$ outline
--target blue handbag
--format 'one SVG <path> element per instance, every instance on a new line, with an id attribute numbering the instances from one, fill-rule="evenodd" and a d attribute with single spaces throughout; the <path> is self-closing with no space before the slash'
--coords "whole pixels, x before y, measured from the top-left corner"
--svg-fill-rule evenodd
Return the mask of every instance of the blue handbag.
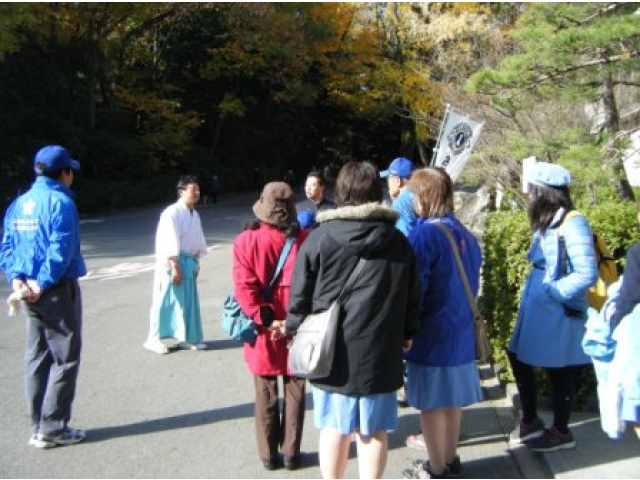
<path id="1" fill-rule="evenodd" d="M 228 334 L 233 340 L 244 343 L 253 343 L 257 336 L 259 328 L 252 319 L 244 313 L 232 292 L 227 297 L 224 302 L 221 322 L 221 326 L 224 332 Z M 281 271 L 295 239 L 294 237 L 288 237 L 286 242 L 280 255 L 276 270 L 268 286 L 263 295 L 265 299 L 269 299 L 275 282 Z"/>

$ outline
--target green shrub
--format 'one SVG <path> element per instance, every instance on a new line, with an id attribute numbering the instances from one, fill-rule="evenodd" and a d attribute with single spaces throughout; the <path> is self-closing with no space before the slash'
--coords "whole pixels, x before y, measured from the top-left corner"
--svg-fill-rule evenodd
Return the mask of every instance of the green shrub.
<path id="1" fill-rule="evenodd" d="M 500 371 L 501 380 L 514 381 L 506 355 L 506 348 L 515 325 L 521 293 L 530 268 L 526 257 L 532 236 L 530 231 L 526 211 L 494 211 L 488 214 L 484 238 L 484 265 L 482 275 L 482 296 L 480 300 L 480 308 L 488 324 L 491 341 L 494 347 L 494 363 L 505 366 Z M 581 210 L 588 218 L 593 230 L 604 238 L 615 256 L 619 270 L 623 270 L 626 252 L 628 248 L 640 240 L 640 232 L 636 219 L 636 206 L 632 203 L 611 202 L 588 209 Z M 578 397 L 582 401 L 595 390 L 595 380 L 591 368 L 580 374 Z M 542 393 L 547 388 L 546 379 L 540 378 Z"/>

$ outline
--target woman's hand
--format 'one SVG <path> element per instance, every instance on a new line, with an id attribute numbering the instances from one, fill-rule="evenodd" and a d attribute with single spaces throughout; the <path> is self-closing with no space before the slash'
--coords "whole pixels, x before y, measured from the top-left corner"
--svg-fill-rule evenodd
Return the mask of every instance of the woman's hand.
<path id="1" fill-rule="evenodd" d="M 286 336 L 285 320 L 273 320 L 273 321 L 267 330 L 270 331 L 270 336 L 271 340 L 277 340 Z"/>

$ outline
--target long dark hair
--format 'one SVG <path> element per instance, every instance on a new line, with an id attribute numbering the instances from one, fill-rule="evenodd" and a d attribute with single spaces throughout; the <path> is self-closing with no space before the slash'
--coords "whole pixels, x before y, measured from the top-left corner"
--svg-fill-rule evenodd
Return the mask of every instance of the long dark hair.
<path id="1" fill-rule="evenodd" d="M 350 206 L 356 206 L 373 202 L 381 202 L 383 198 L 383 192 L 377 168 L 371 162 L 349 162 L 342 167 L 336 180 L 334 195 L 334 200 L 337 207 Z"/>
<path id="2" fill-rule="evenodd" d="M 530 199 L 528 211 L 531 229 L 534 232 L 539 230 L 544 234 L 551 224 L 559 208 L 563 208 L 568 211 L 574 209 L 574 205 L 570 195 L 570 191 L 567 186 L 557 188 L 538 186 L 540 185 L 529 184 Z"/>

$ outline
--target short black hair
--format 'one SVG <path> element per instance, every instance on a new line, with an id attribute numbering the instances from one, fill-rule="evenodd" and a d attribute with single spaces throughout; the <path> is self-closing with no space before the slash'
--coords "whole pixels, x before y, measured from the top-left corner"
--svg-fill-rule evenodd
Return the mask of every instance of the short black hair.
<path id="1" fill-rule="evenodd" d="M 190 175 L 185 175 L 181 176 L 177 183 L 176 189 L 181 190 L 185 189 L 187 185 L 192 184 L 197 184 L 199 187 L 200 183 L 198 177 L 195 175 L 188 174 Z"/>
<path id="2" fill-rule="evenodd" d="M 307 176 L 307 179 L 312 177 L 317 179 L 319 184 L 324 186 L 326 184 L 326 180 L 322 172 L 315 170 L 310 172 L 309 172 Z"/>

